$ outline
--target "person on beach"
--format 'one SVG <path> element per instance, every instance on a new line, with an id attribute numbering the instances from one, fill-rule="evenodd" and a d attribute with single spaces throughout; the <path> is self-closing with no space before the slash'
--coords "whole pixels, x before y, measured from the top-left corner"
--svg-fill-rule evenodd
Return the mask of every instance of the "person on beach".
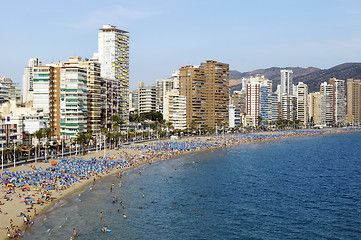
<path id="1" fill-rule="evenodd" d="M 100 212 L 100 221 L 102 221 L 102 212 Z"/>
<path id="2" fill-rule="evenodd" d="M 75 228 L 73 228 L 73 236 L 75 240 L 78 236 L 78 234 Z"/>

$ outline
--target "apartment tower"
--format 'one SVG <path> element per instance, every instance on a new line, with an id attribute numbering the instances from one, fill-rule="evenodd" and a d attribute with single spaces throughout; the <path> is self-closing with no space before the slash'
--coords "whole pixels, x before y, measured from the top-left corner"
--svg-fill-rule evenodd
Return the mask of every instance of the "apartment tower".
<path id="1" fill-rule="evenodd" d="M 314 93 L 310 93 L 309 100 L 309 116 L 311 123 L 313 123 L 315 125 L 321 125 L 321 96 L 320 92 L 316 92 Z"/>
<path id="2" fill-rule="evenodd" d="M 299 82 L 297 86 L 297 120 L 299 120 L 300 126 L 307 127 L 308 121 L 308 86 L 302 82 Z"/>
<path id="3" fill-rule="evenodd" d="M 361 120 L 361 80 L 359 79 L 347 79 L 347 122 L 350 123 L 356 124 L 360 124 Z"/>
<path id="4" fill-rule="evenodd" d="M 119 95 L 120 93 L 119 104 L 115 110 L 115 114 L 117 114 L 127 122 L 129 121 L 129 51 L 129 33 L 126 31 L 118 29 L 114 26 L 110 25 L 104 25 L 100 30 L 98 37 L 98 58 L 101 65 L 101 77 L 119 82 Z"/>
<path id="5" fill-rule="evenodd" d="M 34 73 L 33 71 L 34 67 L 37 67 L 42 65 L 42 62 L 37 58 L 30 58 L 29 63 L 28 61 L 28 66 L 24 68 L 23 81 L 23 103 L 29 102 L 33 101 L 33 77 Z"/>
<path id="6" fill-rule="evenodd" d="M 333 110 L 333 121 L 337 124 L 344 124 L 345 122 L 345 109 L 346 105 L 345 100 L 345 80 L 341 80 L 334 78 L 329 79 L 329 83 L 332 87 L 333 95 L 332 93 L 333 99 L 332 98 Z"/>

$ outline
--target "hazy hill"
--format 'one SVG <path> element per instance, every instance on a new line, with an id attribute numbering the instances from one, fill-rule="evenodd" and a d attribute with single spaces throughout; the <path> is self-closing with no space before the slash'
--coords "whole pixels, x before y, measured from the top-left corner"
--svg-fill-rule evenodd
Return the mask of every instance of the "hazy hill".
<path id="1" fill-rule="evenodd" d="M 280 84 L 280 69 L 289 69 L 293 71 L 294 75 L 294 84 L 297 84 L 298 82 L 302 82 L 306 83 L 309 87 L 309 92 L 314 92 L 319 91 L 320 84 L 325 81 L 327 81 L 331 78 L 334 77 L 345 80 L 349 78 L 361 79 L 361 63 L 343 63 L 345 64 L 338 65 L 329 69 L 321 69 L 313 67 L 304 68 L 296 67 L 287 67 L 283 68 L 275 67 L 264 69 L 259 69 L 254 71 L 242 73 L 237 71 L 231 70 L 230 73 L 230 79 L 231 91 L 237 90 L 241 90 L 241 78 L 244 77 L 253 76 L 257 74 L 263 75 L 269 79 L 273 80 L 273 90 L 275 90 L 277 85 Z"/>
<path id="2" fill-rule="evenodd" d="M 320 70 L 312 73 L 296 77 L 294 77 L 294 81 L 295 83 L 302 82 L 306 83 L 311 91 L 312 92 L 314 92 L 319 91 L 320 85 L 321 83 L 329 80 L 329 79 L 334 77 L 338 79 L 346 80 L 350 78 L 359 79 L 361 78 L 361 63 L 343 63 L 345 64 L 338 65 L 329 69 Z"/>

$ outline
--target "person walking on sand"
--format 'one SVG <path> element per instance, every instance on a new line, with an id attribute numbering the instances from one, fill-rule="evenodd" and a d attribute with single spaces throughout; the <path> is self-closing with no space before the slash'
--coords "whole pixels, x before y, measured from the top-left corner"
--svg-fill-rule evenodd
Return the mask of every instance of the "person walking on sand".
<path id="1" fill-rule="evenodd" d="M 73 228 L 73 236 L 75 240 L 77 238 L 79 234 L 77 233 L 75 228 Z"/>

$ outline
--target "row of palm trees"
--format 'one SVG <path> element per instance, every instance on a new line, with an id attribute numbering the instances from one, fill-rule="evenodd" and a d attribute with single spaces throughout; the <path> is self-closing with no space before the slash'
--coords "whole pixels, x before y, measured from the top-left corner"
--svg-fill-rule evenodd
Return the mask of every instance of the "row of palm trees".
<path id="1" fill-rule="evenodd" d="M 145 120 L 149 119 L 153 121 L 147 131 L 138 131 L 134 128 L 127 130 L 127 133 L 121 132 L 122 127 L 124 126 L 125 122 L 120 116 L 115 114 L 111 118 L 111 128 L 103 128 L 101 132 L 105 138 L 105 142 L 104 145 L 108 145 L 108 148 L 115 148 L 123 141 L 129 142 L 130 139 L 158 138 L 166 135 L 170 132 L 174 133 L 178 133 L 181 131 L 173 131 L 173 124 L 162 119 L 162 116 L 157 116 L 160 114 L 155 112 L 156 113 L 148 113 L 145 115 L 138 114 L 138 122 L 145 122 Z M 64 148 L 65 140 L 58 142 L 56 138 L 53 138 L 53 133 L 51 128 L 43 128 L 36 131 L 32 134 L 28 145 L 20 144 L 13 144 L 5 147 L 2 152 L 3 158 L 7 162 L 13 162 L 15 157 L 16 157 L 16 160 L 23 158 L 23 153 L 28 152 L 28 160 L 30 160 L 31 156 L 35 156 L 35 158 L 39 158 L 41 154 L 41 148 L 45 149 L 44 153 L 45 157 L 49 148 L 56 152 L 59 152 L 59 148 Z M 84 149 L 88 148 L 88 152 L 91 146 L 96 144 L 101 145 L 103 139 L 92 136 L 94 135 L 90 132 L 81 132 L 71 141 L 70 146 L 80 146 L 82 155 L 84 153 Z M 32 145 L 32 138 L 37 139 L 36 145 Z M 15 148 L 17 158 L 13 153 Z"/>

